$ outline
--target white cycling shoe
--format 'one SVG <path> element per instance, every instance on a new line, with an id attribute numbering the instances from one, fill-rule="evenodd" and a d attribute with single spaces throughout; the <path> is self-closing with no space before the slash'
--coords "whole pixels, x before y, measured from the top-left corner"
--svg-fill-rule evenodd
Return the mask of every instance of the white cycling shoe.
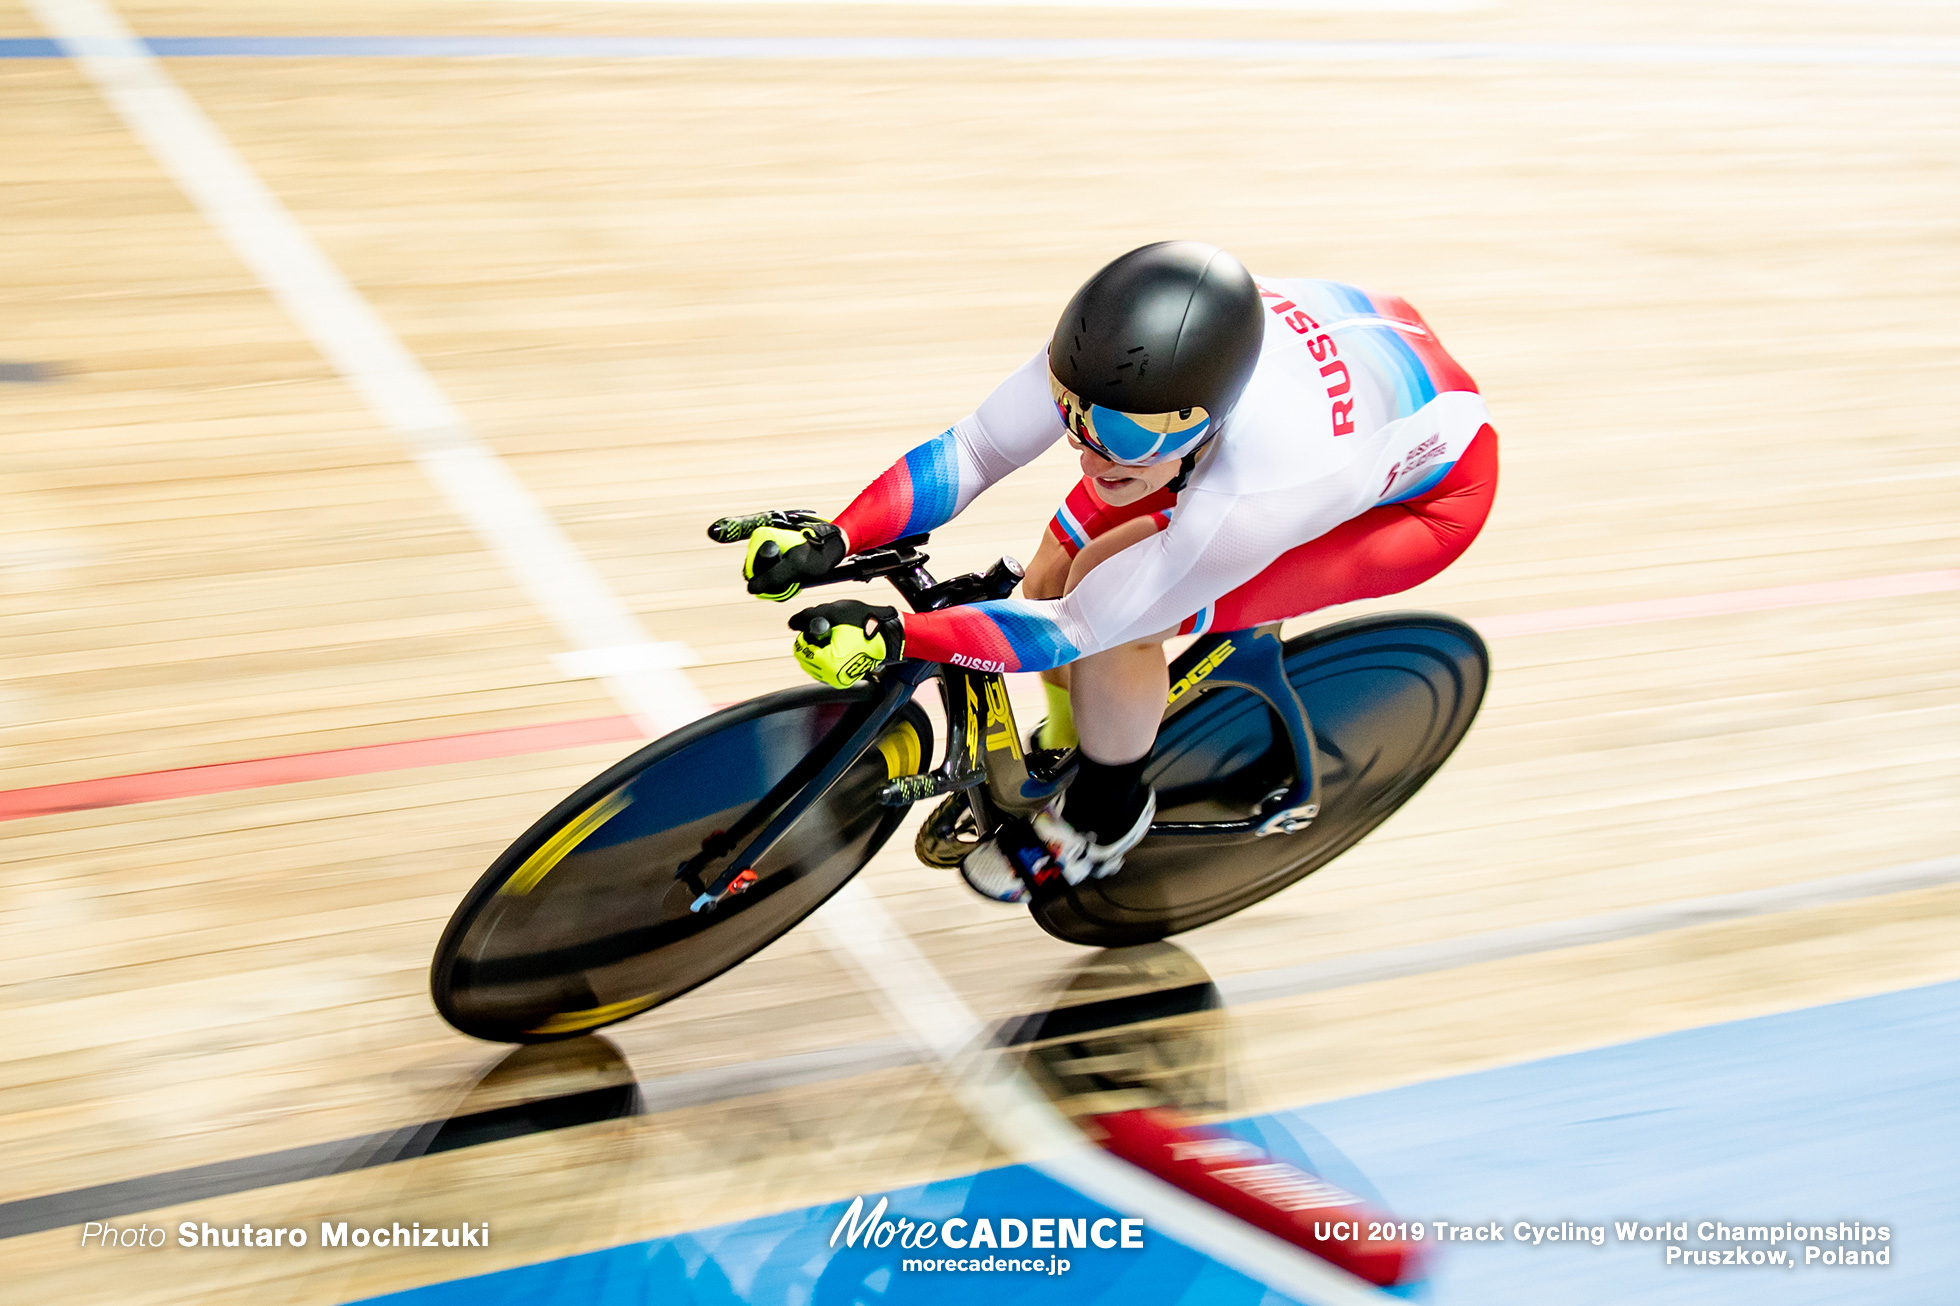
<path id="1" fill-rule="evenodd" d="M 959 869 L 962 879 L 976 894 L 993 901 L 1010 904 L 1025 901 L 1029 891 L 1006 852 L 1001 849 L 998 834 L 982 843 L 961 860 Z"/>
<path id="2" fill-rule="evenodd" d="M 1031 886 L 1057 874 L 1071 887 L 1092 878 L 1105 878 L 1121 870 L 1124 856 L 1146 836 L 1155 815 L 1155 792 L 1146 785 L 1143 805 L 1131 828 L 1108 845 L 1071 826 L 1055 803 L 1051 803 L 1025 824 L 1012 821 L 961 861 L 961 874 L 968 886 L 981 896 L 1004 903 L 1024 902 Z"/>

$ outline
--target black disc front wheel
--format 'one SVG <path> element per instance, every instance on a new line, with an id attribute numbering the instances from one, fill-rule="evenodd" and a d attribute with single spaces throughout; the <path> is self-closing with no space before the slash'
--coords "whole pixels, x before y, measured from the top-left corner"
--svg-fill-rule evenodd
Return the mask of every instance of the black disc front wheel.
<path id="1" fill-rule="evenodd" d="M 534 1042 L 580 1035 L 671 1000 L 755 954 L 813 912 L 873 856 L 901 821 L 905 809 L 881 805 L 877 792 L 892 777 L 921 770 L 932 754 L 930 723 L 916 705 L 908 703 L 830 789 L 752 867 L 756 882 L 703 914 L 689 909 L 698 893 L 677 872 L 713 836 L 732 827 L 796 766 L 839 732 L 856 731 L 878 707 L 878 694 L 868 687 L 847 691 L 807 688 L 773 694 L 727 709 L 647 746 L 594 779 L 537 822 L 486 871 L 455 912 L 438 946 L 431 972 L 432 994 L 440 1013 L 461 1032 L 495 1041 Z"/>
<path id="2" fill-rule="evenodd" d="M 1489 676 L 1488 650 L 1473 628 L 1447 615 L 1404 613 L 1357 618 L 1306 633 L 1285 643 L 1285 673 L 1305 707 L 1316 739 L 1321 790 L 1319 816 L 1297 835 L 1203 834 L 1152 835 L 1127 855 L 1118 875 L 1037 898 L 1031 909 L 1045 931 L 1085 946 L 1117 947 L 1150 942 L 1218 920 L 1288 887 L 1353 845 L 1407 801 L 1452 752 L 1467 731 L 1481 702 Z M 1245 820 L 1256 817 L 1293 776 L 1293 761 L 1282 728 L 1263 700 L 1241 687 L 1206 690 L 1198 701 L 1166 718 L 1145 776 L 1159 794 L 1159 819 L 1192 822 Z"/>

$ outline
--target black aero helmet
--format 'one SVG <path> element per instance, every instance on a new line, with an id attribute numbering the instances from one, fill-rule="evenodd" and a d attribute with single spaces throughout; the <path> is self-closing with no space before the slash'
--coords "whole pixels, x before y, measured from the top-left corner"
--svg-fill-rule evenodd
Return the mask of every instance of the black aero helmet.
<path id="1" fill-rule="evenodd" d="M 1112 461 L 1143 466 L 1194 451 L 1212 436 L 1236 403 L 1257 366 L 1264 330 L 1258 290 L 1250 274 L 1234 257 L 1214 246 L 1193 241 L 1168 241 L 1133 249 L 1101 269 L 1076 292 L 1059 320 L 1048 350 L 1051 387 L 1064 422 L 1079 440 Z"/>

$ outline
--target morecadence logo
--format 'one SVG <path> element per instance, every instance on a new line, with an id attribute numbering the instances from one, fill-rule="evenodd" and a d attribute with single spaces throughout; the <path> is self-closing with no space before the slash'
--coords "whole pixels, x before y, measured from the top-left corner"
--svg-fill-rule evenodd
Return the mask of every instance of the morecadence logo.
<path id="1" fill-rule="evenodd" d="M 903 1271 L 1018 1272 L 1056 1275 L 1068 1273 L 1070 1260 L 1054 1255 L 1002 1256 L 1002 1251 L 1053 1252 L 1068 1250 L 1134 1251 L 1144 1249 L 1144 1220 L 1133 1218 L 1043 1215 L 952 1217 L 941 1220 L 916 1220 L 908 1217 L 888 1218 L 890 1199 L 882 1196 L 868 1210 L 863 1196 L 856 1197 L 842 1215 L 829 1238 L 830 1247 L 942 1252 L 939 1256 L 903 1258 Z"/>

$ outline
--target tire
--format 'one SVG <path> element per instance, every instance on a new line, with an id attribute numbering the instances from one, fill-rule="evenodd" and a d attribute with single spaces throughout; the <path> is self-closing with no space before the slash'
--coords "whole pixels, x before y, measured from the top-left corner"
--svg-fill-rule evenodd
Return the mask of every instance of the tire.
<path id="1" fill-rule="evenodd" d="M 906 809 L 881 805 L 877 790 L 893 775 L 917 771 L 931 759 L 931 726 L 916 704 L 905 704 L 878 739 L 754 866 L 756 884 L 704 914 L 689 910 L 695 894 L 676 873 L 710 834 L 728 828 L 831 732 L 855 730 L 878 705 L 877 691 L 808 688 L 768 695 L 720 712 L 649 745 L 595 778 L 537 822 L 495 861 L 462 901 L 441 938 L 431 968 L 431 993 L 442 1016 L 460 1032 L 491 1041 L 529 1043 L 579 1036 L 677 998 L 760 951 L 819 907 L 878 851 L 902 820 Z"/>
<path id="2" fill-rule="evenodd" d="M 1219 920 L 1281 891 L 1353 846 L 1410 798 L 1459 744 L 1478 711 L 1490 676 L 1487 647 L 1471 627 L 1447 615 L 1406 613 L 1361 617 L 1300 635 L 1284 644 L 1286 674 L 1306 708 L 1317 740 L 1321 812 L 1309 828 L 1295 835 L 1195 834 L 1149 836 L 1130 854 L 1117 875 L 1039 897 L 1030 908 L 1042 928 L 1058 938 L 1087 946 L 1116 947 L 1151 942 Z M 1158 789 L 1159 819 L 1194 821 L 1242 819 L 1257 813 L 1261 800 L 1292 778 L 1292 758 L 1278 723 L 1263 701 L 1242 688 L 1209 689 L 1195 704 L 1165 720 L 1145 776 Z"/>

